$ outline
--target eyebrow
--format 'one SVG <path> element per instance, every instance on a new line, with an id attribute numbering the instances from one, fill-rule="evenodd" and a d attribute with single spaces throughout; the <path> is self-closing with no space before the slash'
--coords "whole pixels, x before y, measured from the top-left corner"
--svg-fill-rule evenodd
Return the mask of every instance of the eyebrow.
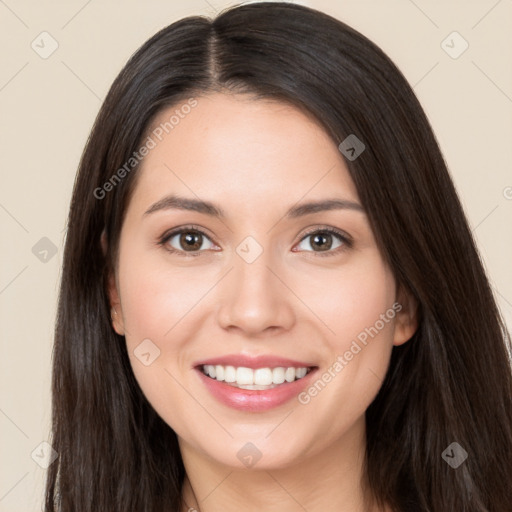
<path id="1" fill-rule="evenodd" d="M 163 210 L 175 209 L 199 212 L 208 215 L 221 219 L 225 219 L 226 215 L 222 208 L 209 201 L 194 199 L 171 194 L 162 198 L 145 211 L 144 216 Z M 286 212 L 285 217 L 291 219 L 323 211 L 341 209 L 358 211 L 364 213 L 364 208 L 358 203 L 348 200 L 335 198 L 303 203 L 292 207 Z"/>

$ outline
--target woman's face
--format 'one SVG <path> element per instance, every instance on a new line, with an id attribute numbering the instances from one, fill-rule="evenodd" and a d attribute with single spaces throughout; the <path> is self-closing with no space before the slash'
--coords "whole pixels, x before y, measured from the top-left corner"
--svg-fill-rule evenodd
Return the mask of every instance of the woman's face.
<path id="1" fill-rule="evenodd" d="M 281 468 L 328 449 L 345 438 L 362 439 L 365 411 L 376 395 L 387 371 L 392 346 L 407 341 L 415 329 L 396 290 L 394 277 L 381 256 L 340 151 L 319 125 L 298 110 L 285 104 L 236 96 L 216 94 L 197 98 L 193 108 L 172 107 L 160 113 L 146 139 L 148 150 L 122 227 L 116 283 L 111 279 L 111 303 L 116 307 L 115 330 L 125 336 L 132 368 L 143 393 L 162 419 L 177 433 L 181 446 L 205 458 L 231 467 Z M 181 114 L 164 130 L 160 127 L 178 110 Z M 242 389 L 251 381 L 257 389 Z"/>

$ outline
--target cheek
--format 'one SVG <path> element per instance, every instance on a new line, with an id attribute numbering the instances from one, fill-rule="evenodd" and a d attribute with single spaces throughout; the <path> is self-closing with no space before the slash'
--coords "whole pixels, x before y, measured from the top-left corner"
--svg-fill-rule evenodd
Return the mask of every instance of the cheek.
<path id="1" fill-rule="evenodd" d="M 173 339 L 173 331 L 181 329 L 183 320 L 195 307 L 199 306 L 201 300 L 211 287 L 212 278 L 203 271 L 194 271 L 185 266 L 181 267 L 168 263 L 162 255 L 140 252 L 131 254 L 126 250 L 124 264 L 120 264 L 120 281 L 123 315 L 128 338 L 133 342 L 143 338 L 150 338 L 169 345 L 168 340 Z"/>
<path id="2" fill-rule="evenodd" d="M 185 428 L 183 419 L 189 417 L 194 408 L 194 403 L 183 388 L 183 376 L 189 368 L 188 345 L 193 338 L 197 326 L 188 321 L 188 314 L 192 315 L 194 307 L 208 290 L 204 281 L 193 277 L 190 272 L 173 270 L 148 258 L 133 257 L 130 261 L 127 252 L 125 262 L 124 275 L 120 275 L 123 316 L 125 323 L 125 335 L 127 350 L 134 375 L 143 393 L 152 406 L 169 425 L 181 432 Z"/>
<path id="3" fill-rule="evenodd" d="M 392 274 L 384 264 L 378 253 L 374 253 L 367 258 L 330 274 L 325 278 L 324 285 L 317 279 L 315 288 L 311 283 L 305 285 L 310 291 L 308 304 L 322 320 L 321 325 L 327 341 L 329 356 L 319 374 L 317 384 L 302 397 L 301 403 L 307 404 L 313 401 L 318 412 L 332 419 L 324 424 L 326 434 L 340 428 L 340 423 L 346 427 L 347 423 L 362 415 L 379 390 L 387 370 L 393 344 L 394 326 L 396 311 L 393 307 L 395 303 L 395 283 Z M 343 415 L 337 415 L 343 409 Z"/>
<path id="4" fill-rule="evenodd" d="M 300 286 L 296 288 L 300 297 L 304 297 L 304 302 L 315 315 L 327 338 L 331 340 L 331 345 L 338 351 L 348 350 L 347 343 L 354 339 L 377 322 L 383 337 L 389 337 L 392 331 L 392 321 L 382 325 L 381 316 L 394 304 L 396 291 L 394 280 L 391 272 L 385 265 L 377 251 L 368 251 L 364 257 L 354 259 L 348 264 L 326 272 L 318 273 L 303 273 L 300 282 Z"/>
<path id="5" fill-rule="evenodd" d="M 175 409 L 186 406 L 189 402 L 183 390 L 178 383 L 189 370 L 192 359 L 190 352 L 191 341 L 197 338 L 198 327 L 196 315 L 207 302 L 207 294 L 218 278 L 214 270 L 194 270 L 186 266 L 172 265 L 161 255 L 148 251 L 138 251 L 133 246 L 125 248 L 119 268 L 119 280 L 127 349 L 134 374 L 141 388 L 148 399 L 156 408 L 165 407 L 164 403 L 181 404 L 174 407 L 176 417 L 183 417 L 185 411 L 178 415 Z"/>

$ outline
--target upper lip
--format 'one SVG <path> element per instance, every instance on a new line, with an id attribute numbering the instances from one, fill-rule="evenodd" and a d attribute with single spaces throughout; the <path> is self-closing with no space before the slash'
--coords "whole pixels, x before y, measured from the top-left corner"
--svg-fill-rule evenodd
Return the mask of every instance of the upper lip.
<path id="1" fill-rule="evenodd" d="M 200 367 L 204 365 L 218 365 L 251 368 L 253 369 L 271 367 L 269 368 L 282 367 L 308 368 L 316 366 L 308 362 L 294 360 L 287 358 L 269 355 L 250 356 L 239 354 L 231 354 L 227 355 L 200 361 L 195 364 L 194 367 Z"/>

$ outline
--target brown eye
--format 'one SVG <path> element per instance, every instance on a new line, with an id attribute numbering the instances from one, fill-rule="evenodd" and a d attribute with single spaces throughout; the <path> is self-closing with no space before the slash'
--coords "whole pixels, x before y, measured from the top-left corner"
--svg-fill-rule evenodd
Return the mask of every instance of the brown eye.
<path id="1" fill-rule="evenodd" d="M 352 243 L 348 236 L 331 228 L 317 229 L 306 234 L 302 239 L 298 246 L 299 250 L 305 250 L 306 252 L 325 253 L 325 255 L 337 254 L 341 250 L 351 247 Z"/>
<path id="2" fill-rule="evenodd" d="M 161 242 L 163 246 L 170 246 L 169 251 L 178 253 L 199 253 L 197 254 L 189 254 L 194 256 L 198 255 L 203 250 L 211 248 L 213 244 L 203 232 L 197 230 L 185 229 L 180 229 L 182 230 L 172 232 L 163 238 Z M 209 242 L 211 246 L 207 246 Z"/>
<path id="3" fill-rule="evenodd" d="M 317 233 L 319 234 L 309 235 L 310 243 L 311 248 L 319 248 L 320 252 L 321 251 L 331 250 L 333 243 L 333 237 L 331 234 L 327 234 Z"/>
<path id="4" fill-rule="evenodd" d="M 179 235 L 179 244 L 186 250 L 199 250 L 202 245 L 202 235 L 198 233 L 193 233 L 187 232 L 189 233 L 183 233 Z"/>

